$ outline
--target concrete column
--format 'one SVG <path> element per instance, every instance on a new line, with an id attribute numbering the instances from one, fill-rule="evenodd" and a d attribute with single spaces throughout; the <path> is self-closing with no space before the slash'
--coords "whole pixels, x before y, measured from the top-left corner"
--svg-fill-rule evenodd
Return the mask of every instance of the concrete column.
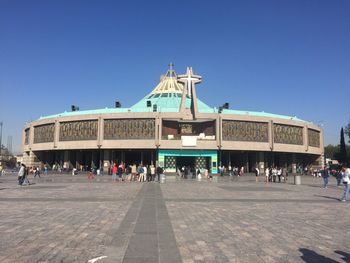
<path id="1" fill-rule="evenodd" d="M 273 121 L 271 120 L 268 124 L 268 132 L 269 144 L 270 150 L 273 150 L 274 138 L 274 132 Z"/>
<path id="2" fill-rule="evenodd" d="M 29 158 L 29 152 L 23 152 L 23 156 L 22 163 L 25 163 L 23 164 L 27 165 Z"/>
<path id="3" fill-rule="evenodd" d="M 31 152 L 23 152 L 23 160 L 22 162 L 27 166 L 32 166 L 33 161 L 31 160 L 30 155 Z"/>
<path id="4" fill-rule="evenodd" d="M 75 154 L 76 154 L 76 161 L 75 168 L 78 170 L 80 170 L 80 157 L 81 159 L 80 155 L 80 151 L 78 149 Z"/>
<path id="5" fill-rule="evenodd" d="M 296 156 L 295 154 L 292 154 L 292 173 L 296 173 L 297 171 Z"/>
<path id="6" fill-rule="evenodd" d="M 319 156 L 316 161 L 319 165 L 320 167 L 317 167 L 320 168 L 321 166 L 322 170 L 324 166 L 325 167 L 326 164 L 325 161 L 324 155 L 323 154 Z"/>
<path id="7" fill-rule="evenodd" d="M 97 146 L 101 148 L 102 142 L 104 139 L 104 119 L 101 118 L 103 117 L 99 117 L 98 122 L 98 129 L 97 142 Z"/>
<path id="8" fill-rule="evenodd" d="M 59 128 L 60 130 L 59 121 L 57 120 L 55 120 L 54 137 L 54 148 L 57 148 L 58 147 L 59 139 Z"/>
<path id="9" fill-rule="evenodd" d="M 27 166 L 31 167 L 32 166 L 40 166 L 41 164 L 36 155 L 33 151 L 28 151 L 30 152 L 24 152 L 23 155 L 23 163 Z"/>
<path id="10" fill-rule="evenodd" d="M 249 154 L 247 151 L 245 154 L 245 160 L 246 158 L 245 163 L 246 163 L 245 166 L 245 172 L 249 172 Z"/>
<path id="11" fill-rule="evenodd" d="M 305 152 L 307 152 L 309 147 L 307 146 L 309 145 L 308 138 L 308 125 L 304 125 L 303 130 L 303 141 Z"/>
<path id="12" fill-rule="evenodd" d="M 111 151 L 109 150 L 103 150 L 103 170 L 105 171 L 109 170 L 108 169 L 111 165 Z"/>
<path id="13" fill-rule="evenodd" d="M 216 138 L 217 147 L 220 147 L 221 145 L 221 126 L 220 128 L 221 122 L 221 118 L 219 117 L 217 118 L 216 119 L 216 126 L 215 130 L 216 136 L 215 140 Z"/>
<path id="14" fill-rule="evenodd" d="M 155 123 L 156 127 L 156 134 L 157 138 L 156 143 L 156 147 L 159 147 L 161 145 L 162 135 L 162 118 L 160 118 L 159 112 L 157 115 L 156 124 Z"/>
<path id="15" fill-rule="evenodd" d="M 121 153 L 121 162 L 123 162 L 124 164 L 125 160 L 125 151 L 122 150 Z"/>
<path id="16" fill-rule="evenodd" d="M 261 174 L 265 172 L 265 166 L 264 157 L 264 153 L 262 152 L 258 152 L 258 161 L 257 159 L 258 167 L 259 171 Z"/>

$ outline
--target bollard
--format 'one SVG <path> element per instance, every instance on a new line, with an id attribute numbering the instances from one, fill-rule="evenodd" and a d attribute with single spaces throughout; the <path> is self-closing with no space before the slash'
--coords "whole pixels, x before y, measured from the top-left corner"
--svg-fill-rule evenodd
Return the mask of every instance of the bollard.
<path id="1" fill-rule="evenodd" d="M 166 179 L 165 174 L 161 174 L 160 177 L 160 183 L 165 183 L 166 181 Z"/>
<path id="2" fill-rule="evenodd" d="M 301 183 L 301 176 L 299 175 L 294 175 L 294 185 L 300 185 Z"/>

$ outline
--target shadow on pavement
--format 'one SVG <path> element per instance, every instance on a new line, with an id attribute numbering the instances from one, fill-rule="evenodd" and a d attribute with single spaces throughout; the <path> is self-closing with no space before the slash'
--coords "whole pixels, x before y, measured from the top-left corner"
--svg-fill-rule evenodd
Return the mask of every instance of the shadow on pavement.
<path id="1" fill-rule="evenodd" d="M 313 195 L 316 197 L 320 197 L 328 199 L 332 199 L 338 201 L 339 201 L 339 198 L 327 196 L 319 195 Z"/>
<path id="2" fill-rule="evenodd" d="M 309 263 L 337 263 L 339 262 L 332 259 L 321 255 L 316 253 L 316 252 L 306 248 L 300 248 L 299 251 L 304 254 L 300 257 L 304 262 Z"/>
<path id="3" fill-rule="evenodd" d="M 337 250 L 334 252 L 344 257 L 341 258 L 346 262 L 350 262 L 350 254 L 342 251 Z"/>
<path id="4" fill-rule="evenodd" d="M 300 248 L 299 250 L 302 254 L 301 259 L 305 261 L 303 262 L 310 263 L 338 263 L 338 261 L 336 261 L 330 258 L 320 255 L 314 251 L 304 248 Z"/>

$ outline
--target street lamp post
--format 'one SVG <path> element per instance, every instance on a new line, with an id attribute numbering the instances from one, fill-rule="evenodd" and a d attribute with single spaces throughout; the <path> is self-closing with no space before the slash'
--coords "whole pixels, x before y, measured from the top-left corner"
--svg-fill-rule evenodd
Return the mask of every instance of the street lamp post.
<path id="1" fill-rule="evenodd" d="M 3 156 L 1 155 L 2 151 L 2 132 L 3 122 L 0 122 L 0 156 Z"/>

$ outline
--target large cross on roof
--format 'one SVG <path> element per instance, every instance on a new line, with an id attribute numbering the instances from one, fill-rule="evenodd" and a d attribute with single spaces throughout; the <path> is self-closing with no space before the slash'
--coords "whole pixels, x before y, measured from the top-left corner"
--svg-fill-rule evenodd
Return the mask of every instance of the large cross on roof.
<path id="1" fill-rule="evenodd" d="M 193 72 L 192 67 L 187 67 L 186 74 L 182 75 L 178 75 L 178 82 L 183 83 L 184 83 L 186 88 L 187 88 L 187 93 L 191 98 L 192 94 L 192 84 L 194 89 L 195 85 L 195 84 L 200 83 L 202 77 L 198 75 L 194 75 Z"/>

